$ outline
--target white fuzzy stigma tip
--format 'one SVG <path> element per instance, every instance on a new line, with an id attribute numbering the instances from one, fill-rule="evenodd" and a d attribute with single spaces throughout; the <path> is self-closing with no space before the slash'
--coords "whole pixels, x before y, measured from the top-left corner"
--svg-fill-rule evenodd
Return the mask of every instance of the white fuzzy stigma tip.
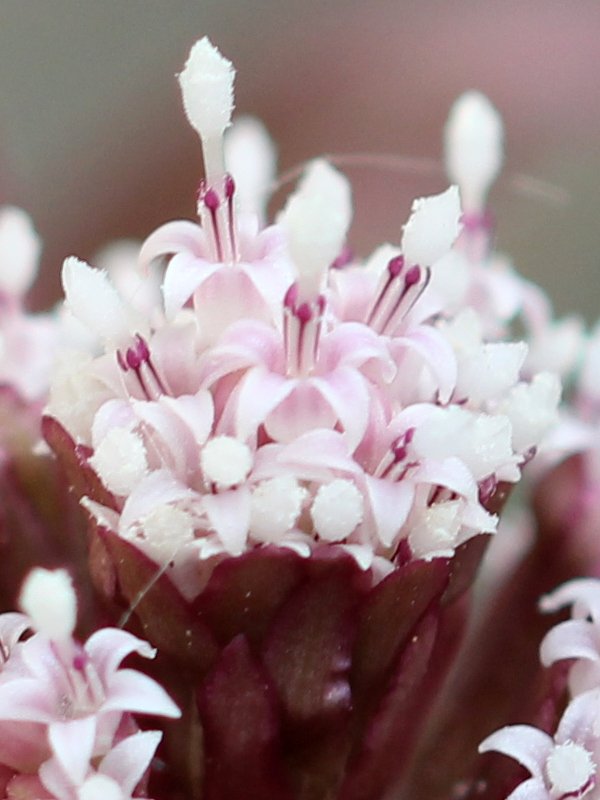
<path id="1" fill-rule="evenodd" d="M 23 612 L 31 618 L 34 629 L 52 640 L 57 641 L 67 639 L 72 635 L 76 623 L 77 605 L 76 595 L 69 574 L 64 570 L 60 569 L 52 571 L 41 568 L 36 568 L 29 574 L 23 586 L 20 597 L 20 606 Z"/>
<path id="2" fill-rule="evenodd" d="M 546 768 L 553 790 L 557 796 L 577 796 L 586 786 L 594 774 L 596 768 L 590 752 L 579 744 L 570 741 L 556 746 L 546 761 Z"/>
<path id="3" fill-rule="evenodd" d="M 252 466 L 252 454 L 249 448 L 242 442 L 232 437 L 226 436 L 219 436 L 208 441 L 202 451 L 201 458 L 201 465 L 207 479 L 221 488 L 230 488 L 244 481 Z"/>
<path id="4" fill-rule="evenodd" d="M 183 71 L 179 74 L 179 81 L 182 92 L 184 108 L 189 121 L 203 139 L 221 135 L 225 129 L 229 126 L 234 105 L 233 87 L 235 71 L 231 62 L 222 56 L 218 49 L 214 47 L 208 38 L 204 37 L 193 46 Z"/>
<path id="5" fill-rule="evenodd" d="M 445 128 L 445 155 L 447 172 L 450 180 L 459 185 L 465 210 L 482 210 L 487 192 L 498 174 L 503 161 L 503 127 L 501 117 L 486 96 L 476 91 L 469 91 L 458 98 L 451 109 Z"/>
<path id="6" fill-rule="evenodd" d="M 335 479 L 331 483 L 320 486 L 311 509 L 311 515 L 314 527 L 316 531 L 322 539 L 332 542 L 342 541 L 350 535 L 363 519 L 363 496 L 351 481 L 343 479 Z"/>
<path id="7" fill-rule="evenodd" d="M 350 185 L 348 179 L 323 159 L 317 159 L 310 163 L 303 176 L 297 189 L 291 196 L 278 220 L 286 231 L 290 254 L 297 269 L 301 293 L 313 297 L 320 291 L 322 278 L 328 268 L 340 253 L 345 242 L 352 216 L 352 205 Z"/>
<path id="8" fill-rule="evenodd" d="M 407 263 L 411 265 L 429 266 L 433 264 L 450 250 L 460 231 L 461 206 L 458 188 L 452 185 L 443 193 L 433 196 L 417 199 L 413 203 L 410 217 L 403 230 L 402 250 Z"/>

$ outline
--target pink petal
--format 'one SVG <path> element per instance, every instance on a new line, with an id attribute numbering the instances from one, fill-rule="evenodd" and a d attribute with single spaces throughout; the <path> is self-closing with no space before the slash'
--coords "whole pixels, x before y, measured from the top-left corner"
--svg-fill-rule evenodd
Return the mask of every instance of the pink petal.
<path id="1" fill-rule="evenodd" d="M 99 767 L 99 772 L 110 777 L 119 784 L 125 796 L 130 796 L 146 771 L 162 738 L 162 734 L 158 731 L 146 731 L 137 733 L 119 742 L 102 760 Z"/>
<path id="2" fill-rule="evenodd" d="M 349 322 L 340 324 L 324 337 L 321 344 L 319 359 L 319 370 L 323 372 L 329 372 L 339 366 L 347 366 L 359 368 L 370 360 L 380 361 L 384 379 L 388 381 L 392 380 L 396 372 L 396 368 L 382 338 L 375 333 L 372 329 L 360 323 Z"/>
<path id="3" fill-rule="evenodd" d="M 554 591 L 543 597 L 540 602 L 540 608 L 547 613 L 555 612 L 567 606 L 574 606 L 572 616 L 577 617 L 585 617 L 590 613 L 595 620 L 600 620 L 600 582 L 596 579 L 574 579 L 563 584 Z"/>
<path id="4" fill-rule="evenodd" d="M 597 742 L 598 711 L 600 699 L 600 691 L 597 687 L 579 695 L 570 701 L 559 723 L 555 736 L 555 740 L 559 744 L 569 741 L 580 743 L 590 749 L 595 749 Z"/>
<path id="5" fill-rule="evenodd" d="M 376 528 L 377 537 L 384 547 L 391 546 L 400 529 L 404 525 L 413 503 L 415 490 L 414 484 L 409 481 L 395 482 L 366 475 L 365 481 Z"/>
<path id="6" fill-rule="evenodd" d="M 108 686 L 108 696 L 102 707 L 102 712 L 113 711 L 125 711 L 176 718 L 181 717 L 181 712 L 162 687 L 152 679 L 142 673 L 129 669 L 123 669 L 113 673 Z"/>
<path id="7" fill-rule="evenodd" d="M 73 783 L 77 785 L 82 783 L 85 778 L 90 766 L 96 732 L 96 718 L 93 714 L 79 719 L 63 722 L 55 722 L 50 725 L 48 734 L 51 747 L 55 756 Z"/>
<path id="8" fill-rule="evenodd" d="M 206 238 L 202 229 L 198 224 L 184 220 L 168 222 L 156 230 L 143 243 L 139 256 L 139 263 L 143 268 L 147 267 L 152 260 L 158 257 L 183 252 L 188 252 L 197 258 L 203 257 L 206 252 Z"/>
<path id="9" fill-rule="evenodd" d="M 168 319 L 172 319 L 177 313 L 184 306 L 204 280 L 211 276 L 221 265 L 203 260 L 189 252 L 180 252 L 172 258 L 165 272 L 163 290 L 165 313 Z"/>
<path id="10" fill-rule="evenodd" d="M 276 441 L 287 443 L 313 429 L 320 428 L 332 428 L 336 421 L 336 413 L 322 391 L 320 386 L 315 378 L 303 379 L 287 379 L 280 393 L 285 389 L 285 395 L 276 406 L 271 402 L 272 410 L 265 420 L 265 428 L 270 437 Z"/>
<path id="11" fill-rule="evenodd" d="M 529 725 L 516 725 L 505 727 L 488 736 L 479 746 L 479 752 L 483 753 L 493 751 L 501 753 L 516 760 L 529 771 L 533 777 L 543 780 L 543 767 L 554 746 L 552 738 L 547 734 Z"/>
<path id="12" fill-rule="evenodd" d="M 271 312 L 266 302 L 243 267 L 239 265 L 222 266 L 211 274 L 199 285 L 194 295 L 194 305 L 202 335 L 212 342 L 216 342 L 229 326 L 245 318 L 252 318 L 266 322 L 270 321 Z M 223 304 L 222 299 L 227 297 L 227 304 Z"/>
<path id="13" fill-rule="evenodd" d="M 201 444 L 205 442 L 210 433 L 214 419 L 214 411 L 212 397 L 208 391 L 202 390 L 194 395 L 184 395 L 177 397 L 162 395 L 159 402 L 165 406 L 183 422 L 189 430 L 196 444 Z"/>
<path id="14" fill-rule="evenodd" d="M 27 678 L 21 678 L 5 682 L 0 687 L 0 720 L 7 720 L 41 722 L 51 722 L 59 717 L 59 711 L 57 707 L 55 693 L 50 685 L 41 681 Z"/>
<path id="15" fill-rule="evenodd" d="M 177 481 L 168 470 L 156 470 L 138 484 L 132 492 L 125 503 L 121 516 L 120 523 L 121 530 L 126 530 L 138 520 L 152 511 L 158 505 L 173 503 L 183 500 L 193 500 L 197 494 L 183 484 Z"/>
<path id="16" fill-rule="evenodd" d="M 240 439 L 246 440 L 253 435 L 272 410 L 284 400 L 295 389 L 296 382 L 267 371 L 261 368 L 256 368 L 249 371 L 240 384 L 238 389 L 231 398 L 231 403 L 234 403 L 235 429 L 237 435 Z M 224 416 L 229 412 L 225 411 Z"/>
<path id="17" fill-rule="evenodd" d="M 325 429 L 308 431 L 285 446 L 277 455 L 276 461 L 291 467 L 299 478 L 309 480 L 329 480 L 334 472 L 354 474 L 360 473 L 360 469 L 356 463 L 349 454 L 348 446 L 341 433 Z"/>
<path id="18" fill-rule="evenodd" d="M 506 800 L 551 800 L 551 796 L 545 786 L 542 780 L 538 778 L 532 778 L 518 785 L 518 787 L 507 796 Z"/>
<path id="19" fill-rule="evenodd" d="M 430 326 L 422 325 L 413 329 L 406 336 L 394 338 L 391 345 L 392 354 L 398 346 L 406 347 L 420 354 L 431 370 L 437 382 L 440 402 L 444 403 L 448 402 L 456 384 L 457 376 L 457 366 L 455 354 L 451 346 L 441 333 Z"/>
<path id="20" fill-rule="evenodd" d="M 364 377 L 355 370 L 349 367 L 339 367 L 325 378 L 310 378 L 310 383 L 317 388 L 323 397 L 331 407 L 344 430 L 345 436 L 349 450 L 353 452 L 361 441 L 367 427 L 369 406 L 369 394 Z"/>
<path id="21" fill-rule="evenodd" d="M 133 653 L 137 653 L 146 658 L 154 658 L 155 650 L 146 642 L 121 629 L 113 628 L 103 628 L 92 634 L 87 641 L 84 648 L 103 684 L 107 685 L 120 664 L 126 657 Z"/>
<path id="22" fill-rule="evenodd" d="M 247 538 L 250 516 L 250 493 L 244 486 L 233 490 L 204 496 L 203 503 L 211 526 L 215 531 L 226 548 L 232 555 L 238 555 L 243 552 Z"/>
<path id="23" fill-rule="evenodd" d="M 592 661 L 600 661 L 598 634 L 591 623 L 581 620 L 570 620 L 557 625 L 546 634 L 540 646 L 540 661 L 546 667 L 557 661 L 574 658 L 588 659 Z"/>

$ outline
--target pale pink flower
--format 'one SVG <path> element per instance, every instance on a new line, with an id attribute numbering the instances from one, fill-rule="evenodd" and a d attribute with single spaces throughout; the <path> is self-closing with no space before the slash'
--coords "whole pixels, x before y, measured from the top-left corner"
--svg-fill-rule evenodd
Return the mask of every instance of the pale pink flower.
<path id="1" fill-rule="evenodd" d="M 76 615 L 76 601 L 73 588 L 66 573 L 37 569 L 31 573 L 24 586 L 21 602 L 29 617 L 10 615 L 3 622 L 8 645 L 3 642 L 3 653 L 7 653 L 0 674 L 0 761 L 16 769 L 30 770 L 35 763 L 44 761 L 51 750 L 59 760 L 77 759 L 79 771 L 86 768 L 92 756 L 102 755 L 110 749 L 124 714 L 140 713 L 179 717 L 178 708 L 160 686 L 141 672 L 119 668 L 120 662 L 133 652 L 150 659 L 156 653 L 147 643 L 122 630 L 106 628 L 98 630 L 82 645 L 72 638 Z M 15 641 L 17 634 L 22 635 L 25 622 L 37 632 L 28 639 Z"/>
<path id="2" fill-rule="evenodd" d="M 565 800 L 571 798 L 597 798 L 598 775 L 597 768 L 600 751 L 600 741 L 595 731 L 597 712 L 596 707 L 600 697 L 595 691 L 580 695 L 571 702 L 564 713 L 553 737 L 531 726 L 517 725 L 505 727 L 485 739 L 479 747 L 480 752 L 496 751 L 515 759 L 527 769 L 532 776 L 507 796 L 506 800 Z"/>

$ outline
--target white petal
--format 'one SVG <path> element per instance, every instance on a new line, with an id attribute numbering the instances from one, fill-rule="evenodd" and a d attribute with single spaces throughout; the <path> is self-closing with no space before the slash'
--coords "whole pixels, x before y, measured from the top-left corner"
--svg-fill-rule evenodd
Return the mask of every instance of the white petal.
<path id="1" fill-rule="evenodd" d="M 515 759 L 527 769 L 534 777 L 543 779 L 542 768 L 554 745 L 553 741 L 549 735 L 531 726 L 525 725 L 516 725 L 505 727 L 488 736 L 478 747 L 480 753 L 493 751 L 501 753 Z"/>

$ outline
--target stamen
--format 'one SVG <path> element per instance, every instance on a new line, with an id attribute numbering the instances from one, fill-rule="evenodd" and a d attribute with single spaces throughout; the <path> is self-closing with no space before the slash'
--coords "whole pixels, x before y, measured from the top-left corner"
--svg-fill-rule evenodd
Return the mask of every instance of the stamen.
<path id="1" fill-rule="evenodd" d="M 414 466 L 416 462 L 406 462 L 409 454 L 409 446 L 413 439 L 416 428 L 409 428 L 392 442 L 390 448 L 383 457 L 374 472 L 375 477 L 384 478 L 394 481 L 401 480 L 411 466 Z"/>
<path id="2" fill-rule="evenodd" d="M 322 331 L 325 306 L 325 298 L 320 294 L 313 302 L 304 302 L 297 304 L 299 293 L 297 284 L 293 284 L 288 290 L 284 299 L 284 316 L 283 329 L 287 374 L 291 376 L 308 375 L 312 369 L 318 357 L 320 340 Z"/>
<path id="3" fill-rule="evenodd" d="M 203 181 L 199 190 L 198 211 L 202 219 L 204 229 L 212 235 L 213 257 L 217 262 L 230 263 L 237 261 L 239 257 L 237 246 L 237 238 L 235 222 L 235 183 L 231 175 L 226 174 L 222 181 L 208 185 Z"/>
<path id="4" fill-rule="evenodd" d="M 379 286 L 366 318 L 366 322 L 372 329 L 381 334 L 392 335 L 413 307 L 424 291 L 430 279 L 430 270 L 414 265 L 405 271 L 405 259 L 401 256 L 396 256 L 389 261 L 387 269 L 381 278 Z"/>
<path id="5" fill-rule="evenodd" d="M 219 227 L 218 211 L 220 206 L 220 201 L 216 191 L 212 188 L 208 188 L 202 199 L 203 204 L 208 211 L 210 216 L 210 220 L 211 224 L 210 229 L 212 231 L 216 252 L 217 260 L 222 263 L 223 259 L 223 249 Z"/>
<path id="6" fill-rule="evenodd" d="M 152 360 L 149 345 L 141 335 L 136 334 L 134 345 L 127 348 L 124 355 L 120 350 L 116 350 L 116 359 L 121 370 L 125 373 L 132 371 L 135 375 L 145 400 L 154 400 L 157 396 L 170 394 L 167 387 L 158 372 Z M 147 371 L 155 384 L 153 392 L 145 379 L 142 370 L 145 364 Z"/>
<path id="7" fill-rule="evenodd" d="M 235 224 L 235 211 L 234 207 L 235 183 L 233 177 L 229 174 L 225 175 L 224 187 L 225 197 L 227 206 L 228 224 L 228 229 L 230 245 L 233 260 L 238 260 L 239 256 L 237 246 L 237 240 Z"/>

